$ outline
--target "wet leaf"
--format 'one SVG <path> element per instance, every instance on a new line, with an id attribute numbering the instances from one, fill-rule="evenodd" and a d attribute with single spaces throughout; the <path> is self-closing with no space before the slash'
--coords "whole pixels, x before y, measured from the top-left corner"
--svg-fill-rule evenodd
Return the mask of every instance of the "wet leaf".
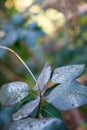
<path id="1" fill-rule="evenodd" d="M 57 129 L 62 130 L 66 130 L 63 124 L 63 127 L 62 125 L 62 121 L 60 119 L 56 118 L 50 118 L 40 119 L 26 118 L 28 119 L 24 119 L 16 121 L 12 123 L 11 123 L 7 126 L 6 127 L 4 130 L 59 130 Z"/>
<path id="2" fill-rule="evenodd" d="M 86 65 L 83 64 L 79 65 L 72 65 L 58 68 L 55 69 L 53 73 L 52 80 L 54 83 L 61 83 L 65 82 L 78 78 L 80 76 L 82 76 L 80 75 L 84 72 L 85 66 Z"/>
<path id="3" fill-rule="evenodd" d="M 46 63 L 42 71 L 37 80 L 37 84 L 35 87 L 34 86 L 34 90 L 36 90 L 37 92 L 38 88 L 37 85 L 40 87 L 41 91 L 42 90 L 48 81 L 51 75 L 52 70 L 51 69 L 51 65 L 48 63 Z"/>
<path id="4" fill-rule="evenodd" d="M 0 94 L 0 101 L 3 107 L 4 106 L 10 106 L 21 101 L 23 98 L 27 96 L 29 92 L 29 88 L 27 84 L 24 82 L 10 82 L 12 83 L 8 83 L 2 86 L 1 85 Z"/>
<path id="5" fill-rule="evenodd" d="M 47 98 L 47 101 L 57 108 L 61 110 L 68 110 L 76 108 L 84 105 L 87 104 L 87 87 L 86 87 L 78 82 L 74 80 L 72 81 L 65 84 L 66 83 L 64 83 L 60 85 L 53 89 Z"/>
<path id="6" fill-rule="evenodd" d="M 38 105 L 40 100 L 39 97 L 38 99 L 28 102 L 28 103 L 21 107 L 21 109 L 17 111 L 17 112 L 13 114 L 13 120 L 18 120 L 25 117 L 28 117 Z"/>

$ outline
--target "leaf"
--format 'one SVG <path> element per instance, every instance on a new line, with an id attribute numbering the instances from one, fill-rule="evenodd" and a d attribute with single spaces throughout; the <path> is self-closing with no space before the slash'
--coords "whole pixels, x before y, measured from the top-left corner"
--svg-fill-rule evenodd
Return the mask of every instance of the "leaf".
<path id="1" fill-rule="evenodd" d="M 54 83 L 61 83 L 69 81 L 77 78 L 84 72 L 85 66 L 86 65 L 82 64 L 80 65 L 73 65 L 62 67 L 55 69 L 53 73 L 52 80 Z"/>
<path id="2" fill-rule="evenodd" d="M 13 115 L 13 120 L 18 120 L 25 117 L 28 117 L 38 105 L 40 101 L 39 97 L 38 99 L 34 100 L 29 102 L 23 106 L 22 107 L 22 108 L 15 113 Z"/>
<path id="3" fill-rule="evenodd" d="M 44 104 L 42 104 L 41 109 L 41 113 L 43 117 L 54 117 L 61 118 L 61 114 L 59 110 L 58 112 L 58 109 L 57 109 L 53 106 L 50 104 L 47 103 L 47 102 Z"/>
<path id="4" fill-rule="evenodd" d="M 5 126 L 12 121 L 12 116 L 13 112 L 17 106 L 18 105 L 14 105 L 10 107 L 0 107 L 0 130 L 2 130 L 4 126 Z"/>
<path id="5" fill-rule="evenodd" d="M 25 119 L 19 120 L 9 124 L 9 125 L 4 128 L 4 130 L 59 130 L 57 129 L 62 130 L 66 130 L 64 126 L 64 124 L 61 128 L 62 122 L 60 119 L 56 118 L 52 118 L 38 119 L 29 118 Z"/>
<path id="6" fill-rule="evenodd" d="M 47 97 L 51 92 L 54 88 L 58 86 L 58 84 L 55 84 L 50 87 L 48 88 L 47 89 L 44 94 L 44 97 Z"/>
<path id="7" fill-rule="evenodd" d="M 12 83 L 8 83 L 2 86 L 1 85 L 0 94 L 0 101 L 3 106 L 10 106 L 21 101 L 23 98 L 27 96 L 29 92 L 29 88 L 27 84 L 24 82 L 10 82 Z"/>
<path id="8" fill-rule="evenodd" d="M 87 104 L 87 87 L 86 87 L 78 82 L 74 80 L 72 81 L 65 84 L 66 83 L 64 83 L 60 85 L 55 88 L 54 89 L 49 95 L 46 100 L 50 103 L 57 108 L 61 110 L 68 110 L 76 108 L 84 105 Z"/>
<path id="9" fill-rule="evenodd" d="M 24 14 L 19 14 L 21 13 L 15 15 L 11 18 L 11 22 L 18 25 L 22 24 L 24 22 L 25 18 L 23 15 Z"/>
<path id="10" fill-rule="evenodd" d="M 48 81 L 51 75 L 52 70 L 51 69 L 51 65 L 48 63 L 46 63 L 42 71 L 37 80 L 37 83 L 35 87 L 34 86 L 34 90 L 36 90 L 37 91 L 38 89 L 37 84 L 39 86 L 41 90 L 42 90 Z"/>
<path id="11" fill-rule="evenodd" d="M 9 32 L 8 32 L 6 36 L 5 37 L 3 42 L 5 42 L 6 46 L 12 45 L 13 44 L 19 39 L 19 35 L 18 30 L 13 30 Z M 10 40 L 9 41 L 9 39 L 10 39 Z"/>

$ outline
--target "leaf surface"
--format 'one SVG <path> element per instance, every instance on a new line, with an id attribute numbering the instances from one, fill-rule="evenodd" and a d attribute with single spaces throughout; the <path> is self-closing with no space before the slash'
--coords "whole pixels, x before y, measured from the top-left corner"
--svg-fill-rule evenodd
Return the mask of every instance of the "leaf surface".
<path id="1" fill-rule="evenodd" d="M 17 112 L 13 114 L 13 120 L 18 120 L 25 117 L 28 117 L 38 105 L 40 100 L 39 97 L 38 99 L 28 102 L 28 103 L 21 107 L 21 109 L 17 111 Z"/>
<path id="2" fill-rule="evenodd" d="M 52 80 L 54 83 L 61 83 L 65 82 L 70 81 L 79 77 L 79 75 L 80 77 L 83 72 L 84 72 L 85 66 L 86 65 L 82 64 L 80 65 L 72 65 L 58 68 L 55 69 L 53 73 Z"/>
<path id="3" fill-rule="evenodd" d="M 48 63 L 46 63 L 40 75 L 39 76 L 37 80 L 37 83 L 36 86 L 34 87 L 34 90 L 36 90 L 37 91 L 38 90 L 38 86 L 40 87 L 41 91 L 44 87 L 48 81 L 51 75 L 52 70 L 51 70 L 51 65 Z M 39 85 L 37 86 L 37 85 Z"/>
<path id="4" fill-rule="evenodd" d="M 47 101 L 57 108 L 61 110 L 68 110 L 76 108 L 84 105 L 87 104 L 87 87 L 74 80 L 70 82 L 69 82 L 65 84 L 65 83 L 62 84 L 53 89 L 47 98 Z"/>
<path id="5" fill-rule="evenodd" d="M 0 94 L 0 101 L 3 107 L 4 106 L 10 106 L 21 101 L 23 98 L 27 96 L 29 92 L 29 88 L 27 84 L 24 82 L 10 82 L 12 83 L 8 83 L 2 86 L 1 85 Z"/>
<path id="6" fill-rule="evenodd" d="M 46 102 L 45 104 L 42 104 L 41 109 L 41 113 L 43 117 L 52 117 L 61 118 L 61 114 L 59 110 L 52 105 Z"/>
<path id="7" fill-rule="evenodd" d="M 59 130 L 57 129 L 62 130 L 66 130 L 64 126 L 65 125 L 61 126 L 62 125 L 62 121 L 60 119 L 56 118 L 52 118 L 38 119 L 26 118 L 28 119 L 24 119 L 16 121 L 12 123 L 7 126 L 6 127 L 4 130 Z"/>

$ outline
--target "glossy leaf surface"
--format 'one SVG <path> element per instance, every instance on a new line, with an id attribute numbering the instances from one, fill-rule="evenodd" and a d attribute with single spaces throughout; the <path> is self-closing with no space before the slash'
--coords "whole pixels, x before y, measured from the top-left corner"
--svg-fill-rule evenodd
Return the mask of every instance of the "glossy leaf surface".
<path id="1" fill-rule="evenodd" d="M 1 85 L 0 94 L 0 101 L 3 107 L 4 106 L 10 106 L 16 103 L 21 101 L 23 98 L 27 96 L 29 92 L 29 88 L 27 84 L 24 82 L 10 82 L 12 83 L 8 83 L 2 86 Z"/>
<path id="2" fill-rule="evenodd" d="M 47 101 L 57 108 L 61 110 L 68 110 L 76 108 L 84 105 L 87 104 L 87 87 L 86 87 L 83 85 L 82 85 L 78 82 L 74 80 L 70 82 L 69 82 L 65 84 L 65 83 L 58 86 L 52 90 L 52 91 L 47 98 Z"/>
<path id="3" fill-rule="evenodd" d="M 59 130 L 57 129 L 62 130 L 66 130 L 64 126 L 60 126 L 62 125 L 62 121 L 60 119 L 56 118 L 52 118 L 38 119 L 26 118 L 28 119 L 24 119 L 16 121 L 12 123 L 7 126 L 6 127 L 4 130 Z"/>
<path id="4" fill-rule="evenodd" d="M 42 90 L 48 81 L 51 75 L 52 70 L 51 69 L 51 65 L 48 63 L 46 63 L 42 71 L 37 80 L 37 84 L 35 87 L 34 86 L 34 90 L 36 90 L 37 92 L 38 88 L 37 85 L 40 87 L 41 91 Z"/>
<path id="5" fill-rule="evenodd" d="M 83 64 L 79 65 L 73 65 L 62 67 L 55 69 L 53 73 L 52 80 L 54 83 L 61 83 L 65 82 L 70 81 L 77 78 L 84 72 L 85 66 L 86 65 Z"/>
<path id="6" fill-rule="evenodd" d="M 28 103 L 21 107 L 21 109 L 17 111 L 17 112 L 13 114 L 13 120 L 18 120 L 25 117 L 28 117 L 38 105 L 40 100 L 39 97 L 38 99 L 28 102 Z"/>

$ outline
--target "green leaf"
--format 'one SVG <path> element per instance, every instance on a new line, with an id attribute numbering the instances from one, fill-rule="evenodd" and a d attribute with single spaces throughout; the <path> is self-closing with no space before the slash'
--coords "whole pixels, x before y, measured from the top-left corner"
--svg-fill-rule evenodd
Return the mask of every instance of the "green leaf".
<path id="1" fill-rule="evenodd" d="M 86 65 L 82 64 L 80 65 L 72 65 L 58 68 L 55 69 L 53 73 L 52 80 L 54 83 L 62 83 L 70 81 L 77 78 L 84 72 L 85 66 Z"/>
<path id="2" fill-rule="evenodd" d="M 24 82 L 10 82 L 12 83 L 8 83 L 2 86 L 1 85 L 0 94 L 0 101 L 3 107 L 4 106 L 10 106 L 21 101 L 23 98 L 27 96 L 29 92 L 29 88 L 27 84 Z"/>
<path id="3" fill-rule="evenodd" d="M 61 118 L 61 114 L 60 111 L 50 104 L 46 103 L 44 105 L 42 104 L 41 110 L 41 114 L 45 117 L 54 117 Z"/>
<path id="4" fill-rule="evenodd" d="M 46 99 L 47 101 L 57 108 L 61 110 L 68 110 L 76 108 L 84 105 L 87 104 L 87 87 L 86 87 L 78 82 L 74 80 L 72 81 L 67 83 L 63 83 L 52 90 L 48 97 Z"/>
<path id="5" fill-rule="evenodd" d="M 29 118 L 25 119 L 19 120 L 9 124 L 9 125 L 4 128 L 4 130 L 66 130 L 66 129 L 61 120 L 57 118 L 52 118 L 38 119 Z"/>

